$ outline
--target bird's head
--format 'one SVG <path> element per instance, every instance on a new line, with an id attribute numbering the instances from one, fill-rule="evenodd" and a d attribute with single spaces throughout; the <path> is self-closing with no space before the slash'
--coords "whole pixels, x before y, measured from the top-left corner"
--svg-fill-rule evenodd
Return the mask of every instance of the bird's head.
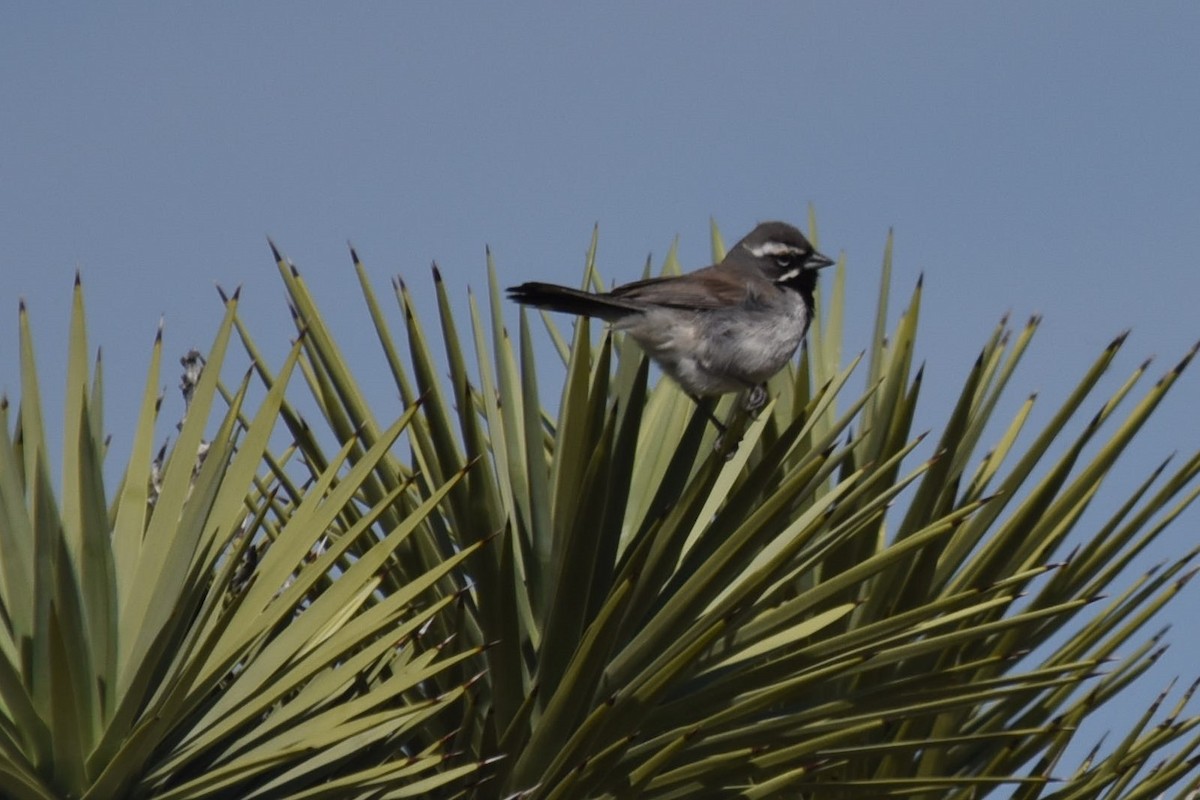
<path id="1" fill-rule="evenodd" d="M 730 250 L 723 264 L 744 267 L 755 266 L 767 278 L 780 285 L 813 287 L 817 270 L 832 265 L 834 261 L 816 250 L 802 233 L 792 225 L 782 222 L 774 221 L 759 224 Z"/>

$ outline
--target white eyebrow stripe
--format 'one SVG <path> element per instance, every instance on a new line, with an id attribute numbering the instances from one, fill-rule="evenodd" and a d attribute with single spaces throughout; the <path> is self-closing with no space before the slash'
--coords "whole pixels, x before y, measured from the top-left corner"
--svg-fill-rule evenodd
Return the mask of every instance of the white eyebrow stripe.
<path id="1" fill-rule="evenodd" d="M 777 241 L 768 241 L 756 247 L 752 247 L 748 245 L 744 245 L 755 257 L 788 255 L 803 255 L 806 251 L 802 248 Z"/>

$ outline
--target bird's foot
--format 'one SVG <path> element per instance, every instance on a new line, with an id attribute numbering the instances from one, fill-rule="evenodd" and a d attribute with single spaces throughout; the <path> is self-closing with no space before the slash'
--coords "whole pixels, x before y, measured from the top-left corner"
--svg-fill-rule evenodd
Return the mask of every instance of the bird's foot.
<path id="1" fill-rule="evenodd" d="M 767 404 L 768 396 L 765 384 L 759 384 L 752 387 L 747 393 L 743 401 L 743 408 L 752 416 L 756 416 L 758 411 Z"/>
<path id="2" fill-rule="evenodd" d="M 728 461 L 732 460 L 738 449 L 741 441 L 740 438 L 731 442 L 727 446 L 727 431 L 723 430 L 718 435 L 714 441 L 713 446 L 713 451 L 721 457 L 724 461 Z"/>
<path id="3" fill-rule="evenodd" d="M 716 416 L 714 409 L 715 404 L 711 398 L 703 398 L 693 395 L 689 395 L 698 408 L 717 431 L 717 435 L 713 445 L 714 451 L 722 455 L 725 460 L 731 459 L 736 451 L 740 440 L 732 442 L 732 447 L 727 447 L 726 443 L 729 427 Z"/>

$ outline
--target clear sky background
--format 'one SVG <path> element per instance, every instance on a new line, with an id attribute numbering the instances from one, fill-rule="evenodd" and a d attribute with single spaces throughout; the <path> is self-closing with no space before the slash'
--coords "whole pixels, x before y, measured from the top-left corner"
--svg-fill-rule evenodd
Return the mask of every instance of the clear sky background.
<path id="1" fill-rule="evenodd" d="M 390 277 L 402 274 L 419 298 L 432 298 L 428 264 L 436 258 L 455 297 L 485 286 L 484 246 L 491 244 L 502 280 L 578 280 L 593 224 L 600 228 L 599 266 L 607 279 L 634 279 L 649 252 L 661 257 L 677 235 L 685 267 L 707 264 L 710 216 L 731 244 L 760 219 L 783 218 L 804 225 L 810 202 L 817 210 L 822 250 L 849 259 L 849 352 L 867 346 L 885 237 L 895 227 L 895 292 L 903 301 L 921 272 L 927 277 L 918 357 L 929 362 L 918 429 L 943 420 L 974 357 L 1001 315 L 1045 314 L 1045 322 L 1012 386 L 1010 411 L 1029 391 L 1041 392 L 1040 423 L 1114 334 L 1134 329 L 1109 386 L 1156 353 L 1155 378 L 1200 338 L 1200 4 L 1180 3 L 730 3 L 478 4 L 146 3 L 9 6 L 0 21 L 0 391 L 19 394 L 16 340 L 18 297 L 28 301 L 49 405 L 61 391 L 71 284 L 76 268 L 83 273 L 92 343 L 104 347 L 111 459 L 123 465 L 155 328 L 166 318 L 167 384 L 175 397 L 176 357 L 194 345 L 206 350 L 222 311 L 214 285 L 243 286 L 243 310 L 268 354 L 281 357 L 292 331 L 265 236 L 270 235 L 305 274 L 364 381 L 381 364 L 346 251 L 352 240 L 385 298 Z M 1200 449 L 1199 364 L 1178 385 L 1097 504 L 1104 511 L 1166 454 Z M 1106 710 L 1085 741 L 1134 718 L 1171 676 L 1200 674 L 1200 649 L 1191 623 L 1200 595 L 1191 587 L 1170 610 L 1172 651 L 1140 692 Z M 1200 515 L 1185 516 L 1138 568 L 1196 545 Z M 374 387 L 382 416 L 396 394 L 380 374 Z"/>

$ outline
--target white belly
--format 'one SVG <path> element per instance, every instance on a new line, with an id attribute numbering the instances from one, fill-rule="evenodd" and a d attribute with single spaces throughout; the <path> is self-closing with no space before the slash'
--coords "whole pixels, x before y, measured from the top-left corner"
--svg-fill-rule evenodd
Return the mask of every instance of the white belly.
<path id="1" fill-rule="evenodd" d="M 660 366 L 690 394 L 700 396 L 735 392 L 760 384 L 781 370 L 794 355 L 808 328 L 808 310 L 799 294 L 788 293 L 788 302 L 784 308 L 774 307 L 770 310 L 743 307 L 729 310 L 693 311 L 658 308 L 620 320 L 614 327 L 627 331 Z"/>

